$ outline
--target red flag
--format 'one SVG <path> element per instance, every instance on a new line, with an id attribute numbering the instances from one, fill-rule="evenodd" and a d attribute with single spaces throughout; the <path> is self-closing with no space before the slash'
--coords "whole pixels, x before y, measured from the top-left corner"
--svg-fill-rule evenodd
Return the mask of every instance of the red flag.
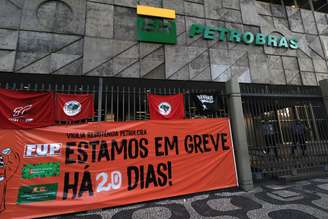
<path id="1" fill-rule="evenodd" d="M 159 120 L 180 119 L 184 119 L 185 114 L 184 111 L 184 98 L 182 94 L 179 94 L 175 95 L 162 96 L 156 95 L 148 95 L 149 108 L 150 114 L 150 119 Z"/>
<path id="2" fill-rule="evenodd" d="M 17 91 L 4 89 L 0 89 L 0 128 L 7 129 L 22 129 L 35 128 L 49 126 L 55 124 L 54 107 L 54 94 L 49 92 L 35 92 Z"/>
<path id="3" fill-rule="evenodd" d="M 56 94 L 56 120 L 59 121 L 76 121 L 89 118 L 94 116 L 94 102 L 93 95 L 89 94 Z"/>

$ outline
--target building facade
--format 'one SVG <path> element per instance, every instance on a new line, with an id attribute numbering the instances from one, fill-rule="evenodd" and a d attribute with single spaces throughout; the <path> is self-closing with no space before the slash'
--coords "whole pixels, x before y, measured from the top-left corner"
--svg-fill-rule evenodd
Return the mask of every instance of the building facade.
<path id="1" fill-rule="evenodd" d="M 217 112 L 206 114 L 207 118 L 231 116 L 235 141 L 244 156 L 249 152 L 251 163 L 246 155 L 243 161 L 237 160 L 241 167 L 250 164 L 254 178 L 260 178 L 264 175 L 282 176 L 304 171 L 313 172 L 314 168 L 328 168 L 327 132 L 328 120 L 323 98 L 326 92 L 320 93 L 319 81 L 328 79 L 328 18 L 326 12 L 327 2 L 310 0 L 285 1 L 279 0 L 264 1 L 246 0 L 55 0 L 0 0 L 0 87 L 27 90 L 51 90 L 69 93 L 94 93 L 97 115 L 93 120 L 122 121 L 148 119 L 147 93 L 170 94 L 181 93 L 185 94 L 186 118 L 205 117 L 198 114 L 195 104 L 191 99 L 192 94 L 214 94 L 220 98 Z M 140 29 L 138 25 L 145 25 L 138 17 L 137 5 L 149 6 L 174 10 L 174 28 L 170 30 L 169 22 L 150 23 Z M 293 122 L 300 120 L 307 130 L 302 139 L 307 145 L 308 157 L 290 157 L 291 153 L 300 142 L 292 132 Z M 175 30 L 175 37 L 169 40 L 157 33 L 156 37 L 169 43 L 145 42 L 140 40 L 141 29 L 146 34 L 157 28 L 167 31 Z M 224 84 L 229 81 L 236 81 L 242 84 L 236 90 L 233 85 L 228 90 Z M 274 129 L 269 138 L 264 138 L 264 126 Z M 232 95 L 241 92 L 239 99 Z"/>
<path id="2" fill-rule="evenodd" d="M 327 60 L 328 48 L 327 15 L 321 12 L 258 1 L 230 0 L 197 0 L 185 1 L 163 0 L 140 0 L 139 4 L 176 10 L 177 45 L 168 45 L 157 43 L 138 42 L 136 25 L 137 21 L 137 0 L 96 0 L 92 1 L 80 0 L 47 1 L 39 0 L 1 0 L 0 9 L 0 72 L 47 74 L 100 76 L 112 77 L 225 82 L 233 77 L 244 83 L 254 83 L 300 85 L 318 85 L 318 81 L 328 78 Z M 217 27 L 221 26 L 246 32 L 270 34 L 298 39 L 299 49 L 274 48 L 269 46 L 261 46 L 225 41 L 203 39 L 201 35 L 189 37 L 190 26 L 194 24 L 201 24 Z"/>

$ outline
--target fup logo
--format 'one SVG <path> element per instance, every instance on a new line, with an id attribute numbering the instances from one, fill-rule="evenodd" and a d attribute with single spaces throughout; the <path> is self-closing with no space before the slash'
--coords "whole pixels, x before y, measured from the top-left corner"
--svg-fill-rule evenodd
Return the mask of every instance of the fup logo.
<path id="1" fill-rule="evenodd" d="M 174 10 L 153 7 L 141 5 L 137 5 L 137 16 L 138 14 L 137 23 L 137 36 L 139 41 L 148 42 L 162 43 L 171 44 L 176 44 L 177 39 L 176 34 L 176 14 Z"/>
<path id="2" fill-rule="evenodd" d="M 61 152 L 62 144 L 58 143 L 52 143 L 48 144 L 26 144 L 25 147 L 24 157 L 26 158 L 39 157 L 49 157 L 60 156 L 61 154 Z"/>

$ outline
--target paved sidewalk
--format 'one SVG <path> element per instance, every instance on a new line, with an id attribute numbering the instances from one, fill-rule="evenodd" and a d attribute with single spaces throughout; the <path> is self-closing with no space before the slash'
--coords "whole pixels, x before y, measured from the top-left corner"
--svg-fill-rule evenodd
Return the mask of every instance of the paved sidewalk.
<path id="1" fill-rule="evenodd" d="M 259 218 L 263 219 L 267 218 L 280 219 L 297 219 L 328 218 L 328 178 L 318 178 L 310 180 L 301 181 L 285 185 L 273 184 L 268 184 L 256 187 L 253 191 L 249 192 L 236 191 L 228 192 L 211 192 L 198 195 L 184 197 L 128 206 L 119 208 L 108 209 L 86 212 L 63 217 L 51 217 L 54 218 L 92 218 L 133 219 L 146 219 L 161 218 L 165 219 L 204 218 L 220 218 L 224 219 L 245 218 Z"/>

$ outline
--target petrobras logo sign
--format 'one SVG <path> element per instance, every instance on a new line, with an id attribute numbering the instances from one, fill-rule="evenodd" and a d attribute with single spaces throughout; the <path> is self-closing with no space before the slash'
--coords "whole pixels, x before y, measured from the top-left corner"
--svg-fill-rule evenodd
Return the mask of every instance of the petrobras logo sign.
<path id="1" fill-rule="evenodd" d="M 45 157 L 49 157 L 60 156 L 61 154 L 62 144 L 60 143 L 51 143 L 49 144 L 27 144 L 25 145 L 24 156 L 26 158 Z"/>
<path id="2" fill-rule="evenodd" d="M 177 40 L 176 31 L 176 14 L 175 10 L 147 6 L 141 5 L 137 5 L 137 37 L 138 41 L 147 42 L 161 43 L 168 44 L 176 44 Z"/>
<path id="3" fill-rule="evenodd" d="M 72 117 L 77 115 L 81 112 L 82 108 L 81 102 L 80 104 L 78 101 L 69 101 L 65 103 L 63 109 L 64 113 L 68 116 Z"/>

